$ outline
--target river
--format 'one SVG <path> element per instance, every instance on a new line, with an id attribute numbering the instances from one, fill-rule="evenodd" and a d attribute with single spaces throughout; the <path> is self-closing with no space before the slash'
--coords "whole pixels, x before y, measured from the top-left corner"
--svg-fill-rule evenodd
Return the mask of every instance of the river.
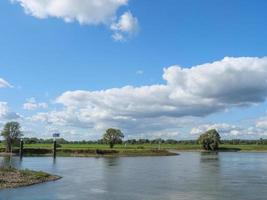
<path id="1" fill-rule="evenodd" d="M 12 158 L 12 165 L 21 168 L 26 168 L 45 171 L 54 174 L 62 176 L 62 180 L 22 188 L 12 189 L 0 190 L 0 200 L 267 200 L 267 153 L 228 153 L 208 154 L 196 152 L 181 152 L 179 156 L 163 157 L 131 157 L 109 158 L 81 158 L 59 157 L 54 161 L 49 157 L 26 157 L 21 161 L 17 158 Z M 6 158 L 0 158 L 0 165 L 6 165 L 8 162 Z"/>

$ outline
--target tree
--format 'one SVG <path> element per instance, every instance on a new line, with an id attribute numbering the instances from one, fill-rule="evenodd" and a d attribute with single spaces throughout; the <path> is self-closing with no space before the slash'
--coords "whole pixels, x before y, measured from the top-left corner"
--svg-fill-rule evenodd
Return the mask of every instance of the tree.
<path id="1" fill-rule="evenodd" d="M 121 142 L 124 137 L 124 135 L 119 129 L 109 128 L 109 130 L 108 128 L 103 136 L 103 141 L 108 144 L 109 144 L 110 148 L 113 148 L 115 144 L 117 144 Z"/>
<path id="2" fill-rule="evenodd" d="M 12 146 L 22 135 L 20 124 L 17 122 L 10 122 L 6 123 L 1 133 L 1 135 L 5 138 L 6 146 L 6 152 L 11 152 Z"/>
<path id="3" fill-rule="evenodd" d="M 215 151 L 219 149 L 219 144 L 221 143 L 220 140 L 220 136 L 218 132 L 214 129 L 210 130 L 206 132 L 201 135 L 200 136 L 198 140 L 198 143 L 202 145 L 203 149 L 210 151 Z"/>

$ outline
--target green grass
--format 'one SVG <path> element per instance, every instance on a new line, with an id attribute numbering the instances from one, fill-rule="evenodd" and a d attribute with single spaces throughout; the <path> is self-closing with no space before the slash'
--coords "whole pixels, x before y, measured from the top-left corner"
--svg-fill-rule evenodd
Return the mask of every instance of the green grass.
<path id="1" fill-rule="evenodd" d="M 34 178 L 35 179 L 40 179 L 47 178 L 51 175 L 50 174 L 40 171 L 34 171 L 27 169 L 23 169 L 25 170 L 20 170 L 20 173 L 24 176 L 30 176 Z"/>
<path id="2" fill-rule="evenodd" d="M 110 149 L 108 145 L 96 144 L 62 144 L 61 147 L 63 149 Z M 126 148 L 125 145 L 115 145 L 114 148 L 115 150 L 130 149 L 158 149 L 159 145 L 157 144 L 138 144 L 130 145 L 132 144 L 127 144 Z M 186 144 L 187 145 L 181 144 L 176 145 L 166 144 L 162 144 L 160 147 L 163 149 L 181 149 L 188 150 L 186 149 L 192 150 L 201 148 L 200 147 L 200 145 L 196 145 Z M 52 148 L 52 144 L 27 144 L 26 143 L 25 148 Z"/>
<path id="3" fill-rule="evenodd" d="M 136 145 L 127 144 L 127 146 L 123 145 L 115 145 L 114 150 L 115 150 L 121 153 L 127 153 L 127 152 L 131 153 L 135 152 L 136 153 L 149 152 L 149 150 L 158 149 L 159 146 L 156 144 L 142 144 L 144 145 L 134 144 Z M 108 150 L 110 149 L 108 145 L 96 144 L 62 144 L 60 148 L 58 149 L 65 150 L 94 150 L 98 149 L 103 150 Z M 244 145 L 239 145 L 223 144 L 219 147 L 226 150 L 228 149 L 231 150 L 250 151 L 267 151 L 267 145 L 248 144 Z M 183 151 L 190 151 L 201 150 L 201 146 L 197 144 L 162 144 L 160 149 L 171 149 Z M 25 148 L 49 149 L 53 148 L 52 147 L 52 144 L 25 144 L 24 147 Z M 3 144 L 0 144 L 0 148 L 4 148 Z"/>
<path id="4" fill-rule="evenodd" d="M 57 155 L 60 156 L 162 156 L 175 155 L 172 153 L 167 151 L 167 145 L 158 152 L 158 145 L 152 145 L 148 144 L 142 145 L 127 145 L 127 148 L 123 145 L 117 145 L 111 150 L 108 145 L 92 144 L 62 144 L 60 148 L 57 149 Z M 24 155 L 32 156 L 39 155 L 52 155 L 52 150 L 53 144 L 25 144 L 24 146 L 25 152 L 24 150 Z M 14 152 L 18 152 L 18 148 L 14 148 Z M 99 152 L 101 153 L 95 153 Z"/>
<path id="5" fill-rule="evenodd" d="M 222 148 L 233 149 L 239 149 L 242 151 L 267 151 L 267 145 L 248 144 L 246 145 L 238 145 L 224 144 L 219 146 Z M 108 145 L 92 144 L 64 144 L 60 146 L 63 149 L 110 149 Z M 119 151 L 126 150 L 140 150 L 140 151 L 144 150 L 153 149 L 157 149 L 159 146 L 156 144 L 133 145 L 132 145 L 128 144 L 126 147 L 123 145 L 115 145 L 114 149 Z M 162 144 L 160 149 L 166 149 L 187 150 L 201 150 L 201 146 L 197 144 L 173 144 L 175 145 L 169 144 Z M 30 145 L 25 145 L 26 148 L 52 148 L 52 144 L 32 144 Z"/>

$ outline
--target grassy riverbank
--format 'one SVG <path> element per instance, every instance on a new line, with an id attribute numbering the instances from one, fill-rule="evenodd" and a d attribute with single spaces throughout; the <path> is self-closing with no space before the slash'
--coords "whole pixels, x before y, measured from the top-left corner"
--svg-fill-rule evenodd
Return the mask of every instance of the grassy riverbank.
<path id="1" fill-rule="evenodd" d="M 222 151 L 227 150 L 249 151 L 267 151 L 267 145 L 262 144 L 239 144 L 241 145 L 235 144 L 237 145 L 229 144 L 221 144 L 220 147 Z M 123 153 L 123 152 L 127 152 L 136 151 L 141 153 L 142 151 L 151 150 L 155 150 L 159 148 L 159 145 L 155 144 L 145 144 L 137 145 L 139 144 L 130 145 L 132 144 L 127 144 L 127 146 L 123 145 L 116 145 L 114 149 Z M 107 145 L 95 144 L 62 144 L 60 149 L 71 149 L 75 150 L 84 149 L 90 149 L 92 150 L 97 149 L 106 150 L 110 150 L 110 149 Z M 161 150 L 171 149 L 175 150 L 188 151 L 186 150 L 193 151 L 197 151 L 201 150 L 201 146 L 198 144 L 161 144 L 160 147 Z M 29 145 L 25 145 L 26 148 L 46 148 L 51 149 L 52 145 L 50 144 L 31 144 Z"/>
<path id="2" fill-rule="evenodd" d="M 129 145 L 131 144 L 123 145 L 117 145 L 111 150 L 107 145 L 95 144 L 62 144 L 57 150 L 57 156 L 68 156 L 91 157 L 102 156 L 106 157 L 117 156 L 166 156 L 177 155 L 168 150 L 187 151 L 202 151 L 201 146 L 197 144 L 164 144 L 160 145 L 160 151 L 159 149 L 159 145 L 155 144 Z M 253 144 L 243 145 L 222 144 L 220 147 L 220 151 L 240 151 L 267 152 L 267 145 L 261 145 Z M 52 144 L 26 144 L 25 146 L 24 153 L 26 156 L 45 155 L 52 155 Z M 4 146 L 0 146 L 0 151 L 4 152 Z M 15 148 L 13 152 L 18 153 L 18 148 Z"/>
<path id="3" fill-rule="evenodd" d="M 152 147 L 151 148 L 138 146 L 132 147 L 126 147 L 119 145 L 115 146 L 115 148 L 111 149 L 106 145 L 63 145 L 59 148 L 57 148 L 57 156 L 61 156 L 82 157 L 97 157 L 128 156 L 172 156 L 178 154 L 171 152 L 166 149 L 160 149 Z M 24 156 L 37 156 L 39 155 L 48 156 L 52 154 L 52 144 L 36 144 L 32 145 L 25 145 L 24 150 Z M 0 146 L 0 154 L 4 154 L 5 148 Z M 17 153 L 19 152 L 18 148 L 14 148 L 12 153 Z"/>
<path id="4" fill-rule="evenodd" d="M 47 173 L 39 171 L 25 170 L 19 170 L 12 168 L 0 168 L 0 189 L 10 188 L 14 188 L 19 187 L 32 185 L 50 181 L 54 181 L 60 179 L 60 177 L 59 176 L 51 175 Z"/>
<path id="5" fill-rule="evenodd" d="M 232 151 L 249 152 L 267 152 L 267 145 L 248 144 L 244 145 L 244 144 L 239 145 L 227 144 L 221 144 L 220 147 L 220 151 Z M 184 144 L 180 144 L 178 145 L 174 145 L 169 149 L 173 149 L 181 151 L 200 151 L 202 150 L 200 145 L 194 144 L 190 144 L 182 145 Z M 166 148 L 168 148 L 167 146 Z"/>

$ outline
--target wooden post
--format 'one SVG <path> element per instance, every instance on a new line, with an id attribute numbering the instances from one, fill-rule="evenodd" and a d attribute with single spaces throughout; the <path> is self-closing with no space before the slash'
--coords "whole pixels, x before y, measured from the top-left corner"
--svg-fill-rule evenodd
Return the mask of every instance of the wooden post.
<path id="1" fill-rule="evenodd" d="M 11 152 L 9 158 L 10 159 L 9 162 L 10 160 L 9 164 L 9 168 L 12 168 L 12 153 L 13 155 L 12 148 L 12 143 L 11 146 Z"/>
<path id="2" fill-rule="evenodd" d="M 19 156 L 20 154 L 20 159 L 22 159 L 23 155 L 24 143 L 23 139 L 21 139 L 20 142 L 20 149 Z"/>
<path id="3" fill-rule="evenodd" d="M 56 148 L 57 144 L 56 143 L 56 139 L 54 139 L 53 148 L 53 157 L 55 160 L 56 156 Z"/>

